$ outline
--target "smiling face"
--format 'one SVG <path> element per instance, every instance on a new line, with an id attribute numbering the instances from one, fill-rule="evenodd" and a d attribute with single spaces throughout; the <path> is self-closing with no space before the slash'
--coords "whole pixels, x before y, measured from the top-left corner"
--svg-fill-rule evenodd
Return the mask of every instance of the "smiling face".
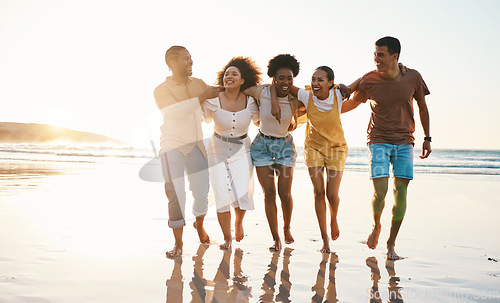
<path id="1" fill-rule="evenodd" d="M 173 72 L 185 77 L 193 75 L 192 74 L 192 68 L 193 62 L 190 53 L 185 49 L 184 49 L 180 51 L 177 57 L 173 60 L 172 59 L 171 68 Z"/>
<path id="2" fill-rule="evenodd" d="M 313 74 L 311 80 L 311 87 L 314 95 L 320 99 L 323 100 L 327 98 L 328 98 L 329 94 L 330 87 L 334 84 L 334 80 L 328 80 L 328 76 L 326 72 L 323 70 L 317 69 Z"/>
<path id="3" fill-rule="evenodd" d="M 387 46 L 377 46 L 375 47 L 374 58 L 374 63 L 375 61 L 377 71 L 383 73 L 387 72 L 397 67 L 398 59 L 397 61 L 398 55 L 397 53 L 392 54 L 389 54 Z"/>
<path id="4" fill-rule="evenodd" d="M 224 74 L 223 81 L 224 87 L 227 89 L 237 89 L 239 90 L 241 86 L 244 82 L 245 81 L 241 76 L 240 70 L 237 67 L 231 66 L 226 69 L 226 70 Z"/>
<path id="5" fill-rule="evenodd" d="M 279 97 L 284 97 L 288 95 L 290 88 L 293 84 L 293 73 L 291 69 L 287 68 L 280 68 L 276 73 L 274 80 L 276 85 L 278 98 Z"/>

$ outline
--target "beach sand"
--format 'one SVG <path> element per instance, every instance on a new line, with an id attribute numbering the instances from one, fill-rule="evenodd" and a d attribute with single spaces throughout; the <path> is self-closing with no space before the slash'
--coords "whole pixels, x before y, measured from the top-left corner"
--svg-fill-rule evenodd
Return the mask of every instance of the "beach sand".
<path id="1" fill-rule="evenodd" d="M 313 204 L 312 187 L 306 170 L 299 166 L 295 171 L 293 187 L 294 207 L 291 229 L 296 243 L 287 246 L 279 253 L 271 253 L 267 249 L 272 243 L 263 207 L 263 196 L 256 179 L 255 210 L 247 212 L 244 222 L 246 236 L 242 242 L 234 243 L 232 252 L 223 252 L 217 247 L 223 238 L 212 206 L 206 219 L 206 228 L 212 240 L 212 245 L 200 245 L 190 213 L 184 233 L 184 254 L 174 260 L 167 259 L 164 252 L 173 246 L 172 232 L 167 225 L 167 208 L 162 183 L 145 181 L 139 178 L 139 170 L 144 163 L 129 163 L 119 160 L 102 163 L 77 163 L 67 164 L 1 160 L 0 168 L 0 302 L 16 303 L 75 302 L 279 302 L 378 302 L 388 302 L 390 296 L 398 302 L 500 302 L 500 254 L 499 227 L 500 201 L 497 188 L 500 180 L 499 176 L 480 176 L 417 174 L 409 186 L 407 214 L 397 241 L 397 252 L 406 259 L 395 261 L 385 261 L 385 244 L 388 234 L 392 196 L 388 195 L 379 247 L 372 251 L 363 244 L 372 227 L 370 207 L 372 188 L 366 172 L 345 172 L 341 187 L 341 202 L 339 211 L 340 239 L 331 242 L 333 254 L 320 254 L 321 242 Z"/>

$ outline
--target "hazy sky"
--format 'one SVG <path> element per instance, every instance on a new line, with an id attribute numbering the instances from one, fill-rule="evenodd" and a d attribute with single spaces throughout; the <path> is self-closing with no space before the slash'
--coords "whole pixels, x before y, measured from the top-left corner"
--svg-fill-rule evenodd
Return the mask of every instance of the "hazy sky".
<path id="1" fill-rule="evenodd" d="M 430 111 L 433 148 L 500 149 L 500 93 L 498 72 L 500 68 L 500 1 L 438 1 L 434 0 L 412 1 L 291 1 L 162 1 L 88 0 L 82 1 L 60 0 L 0 0 L 0 121 L 45 123 L 104 134 L 128 142 L 149 144 L 150 139 L 157 139 L 161 117 L 155 105 L 152 90 L 170 74 L 164 62 L 164 52 L 172 45 L 185 45 L 190 51 L 194 61 L 194 75 L 212 85 L 216 73 L 231 57 L 240 55 L 253 57 L 265 73 L 268 60 L 279 53 L 293 53 L 301 63 L 301 72 L 294 82 L 298 87 L 308 84 L 314 68 L 320 65 L 329 65 L 335 71 L 336 81 L 348 84 L 374 68 L 373 57 L 374 43 L 378 38 L 389 35 L 399 38 L 402 44 L 401 62 L 421 73 L 431 92 L 427 99 Z M 370 106 L 366 104 L 342 116 L 346 138 L 350 146 L 364 146 Z M 416 145 L 421 146 L 423 134 L 417 117 Z M 295 131 L 302 135 L 304 128 Z"/>

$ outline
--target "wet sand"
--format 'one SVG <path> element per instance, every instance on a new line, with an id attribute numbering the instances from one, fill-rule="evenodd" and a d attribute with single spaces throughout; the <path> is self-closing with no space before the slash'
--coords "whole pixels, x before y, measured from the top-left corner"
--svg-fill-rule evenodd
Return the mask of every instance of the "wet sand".
<path id="1" fill-rule="evenodd" d="M 233 244 L 232 252 L 224 252 L 217 247 L 223 239 L 212 206 L 206 220 L 206 228 L 212 240 L 212 245 L 200 245 L 189 213 L 184 235 L 185 244 L 183 256 L 172 260 L 165 258 L 165 251 L 173 246 L 173 235 L 167 226 L 166 203 L 161 183 L 144 181 L 139 178 L 140 165 L 119 161 L 104 163 L 75 163 L 62 167 L 58 164 L 0 160 L 0 302 L 187 302 L 347 302 L 387 302 L 390 298 L 397 302 L 500 302 L 500 252 L 499 229 L 500 199 L 497 193 L 499 176 L 480 176 L 420 174 L 410 183 L 407 214 L 399 235 L 396 250 L 405 260 L 386 261 L 384 245 L 388 235 L 392 196 L 388 195 L 379 247 L 372 251 L 363 244 L 372 226 L 370 210 L 371 184 L 365 173 L 345 172 L 341 187 L 341 204 L 339 210 L 340 239 L 331 242 L 332 254 L 320 254 L 321 242 L 313 205 L 312 188 L 306 169 L 296 168 L 293 186 L 294 208 L 291 228 L 296 243 L 285 245 L 280 253 L 271 253 L 267 249 L 272 243 L 264 213 L 262 192 L 256 182 L 256 209 L 247 213 L 244 223 L 246 237 L 242 242 Z"/>

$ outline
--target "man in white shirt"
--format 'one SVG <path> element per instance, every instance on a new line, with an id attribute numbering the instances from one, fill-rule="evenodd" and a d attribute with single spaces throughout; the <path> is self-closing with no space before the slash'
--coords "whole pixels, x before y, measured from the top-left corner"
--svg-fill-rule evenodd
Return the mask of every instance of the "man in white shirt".
<path id="1" fill-rule="evenodd" d="M 173 230 L 175 241 L 174 249 L 165 253 L 167 257 L 171 258 L 181 255 L 183 246 L 182 238 L 183 228 L 185 224 L 185 217 L 184 213 L 186 198 L 184 176 L 186 172 L 194 199 L 193 208 L 193 213 L 196 219 L 193 225 L 197 230 L 201 243 L 209 243 L 210 239 L 203 227 L 204 218 L 208 208 L 208 194 L 209 188 L 208 167 L 201 126 L 202 119 L 201 104 L 207 99 L 217 97 L 220 90 L 218 87 L 207 86 L 203 80 L 192 77 L 192 66 L 193 62 L 187 48 L 180 46 L 173 46 L 165 53 L 165 60 L 173 74 L 155 89 L 154 94 L 156 103 L 163 115 L 164 121 L 161 127 L 162 133 L 160 155 L 163 176 L 165 181 L 165 191 L 168 199 L 169 225 Z"/>

